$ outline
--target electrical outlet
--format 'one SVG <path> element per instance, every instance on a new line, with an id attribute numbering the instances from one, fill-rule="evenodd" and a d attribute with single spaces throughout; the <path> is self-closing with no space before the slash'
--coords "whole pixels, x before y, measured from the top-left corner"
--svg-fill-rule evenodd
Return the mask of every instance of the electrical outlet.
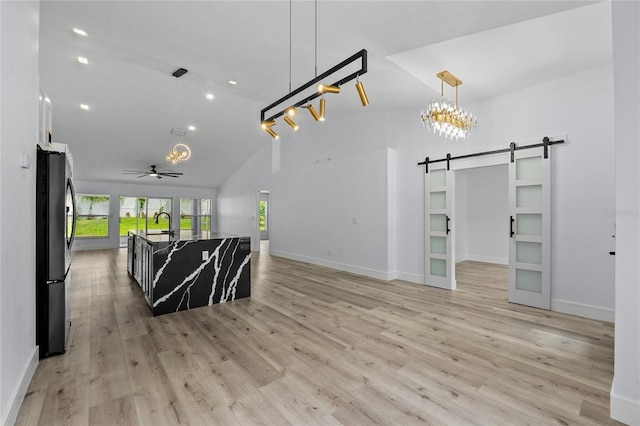
<path id="1" fill-rule="evenodd" d="M 330 258 L 331 254 L 331 250 L 328 250 L 328 255 Z"/>
<path id="2" fill-rule="evenodd" d="M 205 261 L 208 259 L 209 255 L 209 251 L 205 250 L 203 251 L 202 252 L 202 260 Z"/>

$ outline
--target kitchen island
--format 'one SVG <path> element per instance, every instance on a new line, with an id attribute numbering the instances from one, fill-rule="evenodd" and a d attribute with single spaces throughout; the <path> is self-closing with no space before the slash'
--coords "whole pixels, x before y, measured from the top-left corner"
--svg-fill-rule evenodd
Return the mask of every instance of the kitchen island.
<path id="1" fill-rule="evenodd" d="M 226 235 L 204 231 L 196 235 L 187 230 L 175 235 L 166 232 L 150 233 L 130 231 L 128 235 L 128 271 L 138 283 L 144 292 L 145 298 L 154 316 L 233 300 L 250 296 L 250 238 Z"/>

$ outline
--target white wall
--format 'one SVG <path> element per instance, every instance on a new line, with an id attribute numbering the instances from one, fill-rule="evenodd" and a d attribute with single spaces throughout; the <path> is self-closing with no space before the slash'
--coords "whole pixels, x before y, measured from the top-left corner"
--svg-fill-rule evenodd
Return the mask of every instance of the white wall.
<path id="1" fill-rule="evenodd" d="M 76 238 L 73 247 L 73 251 L 85 250 L 115 248 L 119 247 L 119 226 L 120 196 L 135 197 L 151 197 L 172 198 L 172 226 L 174 230 L 179 229 L 180 221 L 180 198 L 207 198 L 212 200 L 212 218 L 216 218 L 216 190 L 207 188 L 194 188 L 153 185 L 128 184 L 116 183 L 81 181 L 74 181 L 74 185 L 76 194 L 94 194 L 110 196 L 109 205 L 110 216 L 109 221 L 109 238 Z M 72 154 L 74 147 L 70 147 Z M 212 223 L 215 230 L 216 223 Z"/>
<path id="2" fill-rule="evenodd" d="M 631 425 L 640 425 L 640 227 L 640 148 L 640 3 L 615 1 L 612 5 L 615 94 L 616 197 L 614 217 L 616 215 L 615 298 L 615 348 L 614 379 L 611 391 L 611 417 Z"/>
<path id="3" fill-rule="evenodd" d="M 386 279 L 389 270 L 387 249 L 389 232 L 388 221 L 388 190 L 389 160 L 392 150 L 384 148 L 366 153 L 323 161 L 276 175 L 274 177 L 271 195 L 272 206 L 270 251 L 274 254 Z"/>
<path id="4" fill-rule="evenodd" d="M 218 231 L 231 234 L 251 237 L 251 248 L 254 252 L 259 250 L 259 234 L 257 224 L 258 200 L 258 191 L 262 189 L 270 189 L 271 215 L 270 224 L 273 228 L 273 208 L 275 200 L 272 185 L 272 148 L 272 143 L 278 148 L 279 142 L 272 142 L 267 140 L 264 146 L 245 163 L 241 167 L 237 172 L 218 189 L 217 198 L 217 218 L 214 222 L 214 228 Z M 270 232 L 270 238 L 273 238 L 273 232 Z"/>
<path id="5" fill-rule="evenodd" d="M 35 342 L 35 203 L 36 144 L 38 140 L 38 103 L 39 87 L 38 68 L 39 2 L 0 2 L 0 124 L 0 255 L 0 424 L 13 424 L 38 360 Z M 18 161 L 20 153 L 28 154 L 32 162 L 30 168 L 21 168 Z"/>
<path id="6" fill-rule="evenodd" d="M 387 249 L 390 236 L 395 231 L 388 226 L 389 207 L 389 176 L 394 174 L 395 161 L 390 161 L 394 153 L 386 148 L 344 157 L 324 157 L 313 160 L 308 157 L 306 152 L 298 151 L 299 142 L 288 139 L 274 145 L 281 151 L 281 171 L 272 175 L 271 163 L 273 142 L 270 141 L 218 190 L 218 223 L 219 231 L 252 236 L 252 249 L 257 251 L 257 194 L 259 189 L 270 188 L 270 252 L 275 255 L 292 258 L 368 275 L 386 278 L 389 267 Z"/>
<path id="7" fill-rule="evenodd" d="M 455 240 L 456 262 L 469 260 L 468 239 L 468 176 L 467 172 L 462 171 L 456 172 L 455 179 L 455 214 L 453 220 Z"/>

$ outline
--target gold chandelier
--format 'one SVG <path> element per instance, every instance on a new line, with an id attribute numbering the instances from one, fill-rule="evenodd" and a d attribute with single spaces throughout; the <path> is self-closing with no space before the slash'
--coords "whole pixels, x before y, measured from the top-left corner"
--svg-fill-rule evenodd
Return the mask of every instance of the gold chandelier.
<path id="1" fill-rule="evenodd" d="M 179 137 L 178 143 L 175 144 L 170 152 L 166 155 L 166 160 L 174 165 L 180 162 L 188 160 L 191 155 L 191 150 L 181 138 L 185 136 L 187 132 L 184 128 L 183 90 L 183 80 L 180 78 L 189 71 L 184 68 L 180 68 L 172 73 L 172 76 L 176 78 L 176 108 L 180 118 L 179 127 L 173 127 L 170 133 Z M 178 89 L 178 80 L 180 80 L 180 92 Z"/>
<path id="2" fill-rule="evenodd" d="M 190 148 L 184 143 L 180 142 L 173 147 L 171 152 L 167 155 L 166 159 L 173 164 L 177 164 L 179 162 L 188 160 L 190 158 L 191 154 Z"/>
<path id="3" fill-rule="evenodd" d="M 477 118 L 465 110 L 459 109 L 458 100 L 458 86 L 462 85 L 462 81 L 451 73 L 445 70 L 435 75 L 441 80 L 441 98 L 432 100 L 426 110 L 422 109 L 421 116 L 422 123 L 435 133 L 453 140 L 465 139 L 471 128 L 477 126 Z M 451 100 L 444 98 L 444 84 L 445 82 L 456 89 L 456 96 L 455 105 Z"/>

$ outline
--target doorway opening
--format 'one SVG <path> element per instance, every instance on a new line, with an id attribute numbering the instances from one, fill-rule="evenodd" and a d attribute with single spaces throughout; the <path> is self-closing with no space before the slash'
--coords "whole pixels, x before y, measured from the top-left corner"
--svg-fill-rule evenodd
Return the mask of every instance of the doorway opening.
<path id="1" fill-rule="evenodd" d="M 504 164 L 491 166 L 466 169 L 456 171 L 455 189 L 456 205 L 454 220 L 457 226 L 455 261 L 459 262 L 468 260 L 495 264 L 508 265 L 509 247 L 509 231 L 508 227 L 509 207 L 508 166 Z"/>
<path id="2" fill-rule="evenodd" d="M 456 287 L 456 254 L 462 250 L 456 249 L 456 188 L 456 175 L 459 171 L 507 164 L 508 208 L 505 215 L 497 214 L 497 220 L 504 220 L 504 231 L 509 236 L 508 251 L 509 302 L 550 310 L 551 294 L 550 265 L 551 233 L 551 199 L 550 194 L 551 176 L 549 144 L 565 141 L 550 142 L 545 136 L 542 144 L 525 145 L 517 148 L 514 142 L 508 150 L 498 150 L 455 157 L 448 155 L 446 159 L 429 161 L 428 156 L 424 163 L 426 172 L 424 176 L 425 201 L 425 284 L 454 291 Z M 479 241 L 486 246 L 489 238 L 486 236 Z M 492 204 L 483 198 L 485 205 Z"/>
<path id="3" fill-rule="evenodd" d="M 490 166 L 465 169 L 455 171 L 455 211 L 453 221 L 456 225 L 454 258 L 456 271 L 456 281 L 459 288 L 472 291 L 482 291 L 485 296 L 490 295 L 499 300 L 506 300 L 508 296 L 509 232 L 509 207 L 508 164 L 499 164 Z"/>
<path id="4" fill-rule="evenodd" d="M 258 194 L 258 228 L 260 252 L 269 253 L 270 228 L 270 191 L 267 189 L 261 189 Z"/>

